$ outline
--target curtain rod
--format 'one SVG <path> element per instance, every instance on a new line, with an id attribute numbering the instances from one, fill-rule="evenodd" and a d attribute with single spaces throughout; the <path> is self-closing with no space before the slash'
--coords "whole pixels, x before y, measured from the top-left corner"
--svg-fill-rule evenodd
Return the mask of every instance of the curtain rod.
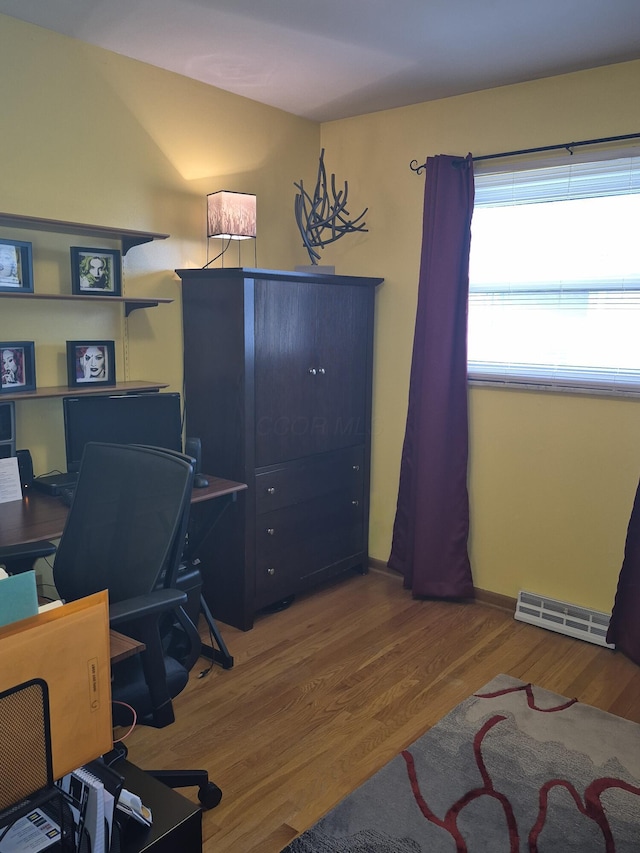
<path id="1" fill-rule="evenodd" d="M 569 154 L 573 154 L 572 148 L 589 145 L 594 145 L 640 138 L 640 133 L 629 134 L 567 143 L 505 152 L 470 158 L 475 162 L 548 151 L 566 149 Z M 419 165 L 415 159 L 410 162 L 410 167 L 416 174 L 420 174 L 425 170 L 427 163 Z M 461 158 L 460 162 L 464 162 L 464 158 Z"/>

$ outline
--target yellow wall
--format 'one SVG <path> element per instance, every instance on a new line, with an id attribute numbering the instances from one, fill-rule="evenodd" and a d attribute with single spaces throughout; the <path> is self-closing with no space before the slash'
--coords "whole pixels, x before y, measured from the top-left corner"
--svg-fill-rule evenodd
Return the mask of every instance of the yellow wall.
<path id="1" fill-rule="evenodd" d="M 640 131 L 640 61 L 507 87 L 324 124 L 321 137 L 328 171 L 336 173 L 339 182 L 348 178 L 352 214 L 368 206 L 369 235 L 346 237 L 325 252 L 323 260 L 343 272 L 385 276 L 385 282 L 378 292 L 374 389 L 374 431 L 370 552 L 377 559 L 389 558 L 406 409 L 419 265 L 424 180 L 409 170 L 409 161 L 440 153 L 478 155 Z M 471 556 L 475 586 L 515 598 L 520 588 L 607 611 L 611 608 L 622 557 L 626 528 L 640 471 L 640 402 L 619 399 L 473 388 L 470 392 L 470 438 Z"/>
<path id="2" fill-rule="evenodd" d="M 307 261 L 293 218 L 294 181 L 314 182 L 320 145 L 324 145 L 327 171 L 349 182 L 349 210 L 355 216 L 367 205 L 367 234 L 349 236 L 323 251 L 321 260 L 345 274 L 385 276 L 377 298 L 372 489 L 371 556 L 384 561 L 389 555 L 404 429 L 420 249 L 424 179 L 409 171 L 409 161 L 437 153 L 480 154 L 639 131 L 640 62 L 628 63 L 319 125 L 0 15 L 0 91 L 3 107 L 2 210 L 15 213 L 170 233 L 170 239 L 134 249 L 127 256 L 126 294 L 171 296 L 173 304 L 134 312 L 126 322 L 116 306 L 93 311 L 69 302 L 63 310 L 45 302 L 24 308 L 7 299 L 0 302 L 0 340 L 36 340 L 38 385 L 64 384 L 64 340 L 88 337 L 116 339 L 121 378 L 165 379 L 173 390 L 181 390 L 182 351 L 179 288 L 173 269 L 205 263 L 204 200 L 208 192 L 224 188 L 258 193 L 257 266 L 290 269 Z M 625 531 L 640 470 L 640 403 L 633 400 L 471 388 L 471 558 L 476 586 L 512 597 L 522 588 L 604 610 L 610 610 L 623 551 Z M 45 400 L 18 404 L 19 445 L 33 450 L 36 474 L 64 464 L 61 402 Z M 33 233 L 36 289 L 69 291 L 69 240 Z M 253 266 L 252 247 L 245 247 L 240 263 Z"/>
<path id="3" fill-rule="evenodd" d="M 171 238 L 130 250 L 125 261 L 124 293 L 131 296 L 159 296 L 173 298 L 173 304 L 133 312 L 126 321 L 121 306 L 89 306 L 71 303 L 0 301 L 0 341 L 35 340 L 37 386 L 66 385 L 65 340 L 115 339 L 117 379 L 168 381 L 172 390 L 182 390 L 182 345 L 180 291 L 175 268 L 202 266 L 206 260 L 205 211 L 207 193 L 223 188 L 258 194 L 257 266 L 288 269 L 307 260 L 293 216 L 294 182 L 317 168 L 320 125 L 260 104 L 0 15 L 0 102 L 2 106 L 2 151 L 0 157 L 1 210 L 10 213 L 165 233 Z M 65 466 L 61 400 L 55 399 L 18 402 L 18 446 L 31 449 L 36 475 Z M 95 239 L 2 229 L 2 236 L 33 242 L 35 289 L 41 292 L 71 292 L 69 246 L 96 246 Z M 241 264 L 255 267 L 253 240 L 242 244 Z M 238 266 L 237 245 L 230 247 L 225 265 Z M 220 250 L 221 241 L 211 240 L 210 258 Z"/>

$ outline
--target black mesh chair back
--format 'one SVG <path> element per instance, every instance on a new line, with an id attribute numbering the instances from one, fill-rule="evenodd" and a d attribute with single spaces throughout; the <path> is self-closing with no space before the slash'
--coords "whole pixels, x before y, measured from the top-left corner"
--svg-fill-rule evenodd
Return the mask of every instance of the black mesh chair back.
<path id="1" fill-rule="evenodd" d="M 48 694 L 46 683 L 40 679 L 35 679 L 2 692 L 0 698 L 0 828 L 13 821 L 24 811 L 32 807 L 45 792 L 51 791 L 53 783 Z M 22 802 L 29 799 L 25 809 L 19 808 Z"/>
<path id="2" fill-rule="evenodd" d="M 173 587 L 183 548 L 194 474 L 192 461 L 187 457 L 156 448 L 90 442 L 85 448 L 74 497 L 54 562 L 54 581 L 59 594 L 65 601 L 73 600 L 108 588 L 110 605 L 143 594 L 163 585 Z"/>

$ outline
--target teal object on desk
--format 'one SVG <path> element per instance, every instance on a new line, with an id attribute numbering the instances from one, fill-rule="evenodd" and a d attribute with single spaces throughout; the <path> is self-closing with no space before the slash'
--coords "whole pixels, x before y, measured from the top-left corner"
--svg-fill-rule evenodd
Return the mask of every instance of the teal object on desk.
<path id="1" fill-rule="evenodd" d="M 0 579 L 0 627 L 38 614 L 38 602 L 35 575 L 35 571 L 32 570 Z"/>

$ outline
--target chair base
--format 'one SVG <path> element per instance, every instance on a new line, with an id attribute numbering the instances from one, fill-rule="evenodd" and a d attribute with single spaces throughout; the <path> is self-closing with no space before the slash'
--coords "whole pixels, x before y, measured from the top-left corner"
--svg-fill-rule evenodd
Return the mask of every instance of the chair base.
<path id="1" fill-rule="evenodd" d="M 145 770 L 149 775 L 171 788 L 198 787 L 198 799 L 202 807 L 207 810 L 214 808 L 219 804 L 222 798 L 222 791 L 216 784 L 209 780 L 208 771 L 198 769 L 194 770 Z M 122 742 L 114 744 L 114 750 L 102 757 L 109 767 L 121 759 L 126 759 L 128 755 L 128 749 Z"/>
<path id="2" fill-rule="evenodd" d="M 209 779 L 207 770 L 146 770 L 148 774 L 171 788 L 198 787 L 198 799 L 204 809 L 211 809 L 217 806 L 222 798 L 222 790 Z"/>

